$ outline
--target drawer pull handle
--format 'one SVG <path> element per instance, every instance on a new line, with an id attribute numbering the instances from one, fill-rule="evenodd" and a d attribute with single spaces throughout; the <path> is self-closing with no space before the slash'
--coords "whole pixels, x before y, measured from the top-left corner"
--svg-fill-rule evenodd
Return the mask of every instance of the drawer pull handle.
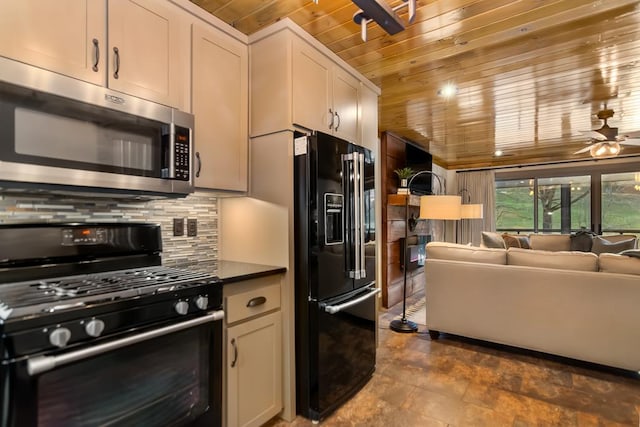
<path id="1" fill-rule="evenodd" d="M 258 297 L 256 297 L 249 300 L 246 306 L 249 307 L 255 307 L 263 304 L 267 301 L 266 297 L 262 296 Z"/>

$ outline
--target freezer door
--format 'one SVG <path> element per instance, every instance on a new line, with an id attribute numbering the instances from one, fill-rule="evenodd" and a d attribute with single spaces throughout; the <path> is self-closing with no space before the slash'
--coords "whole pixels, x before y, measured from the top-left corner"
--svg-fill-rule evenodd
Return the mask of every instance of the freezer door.
<path id="1" fill-rule="evenodd" d="M 375 344 L 375 306 L 376 294 L 380 291 L 372 284 L 352 293 L 345 298 L 312 303 L 311 315 L 315 317 L 314 325 L 317 329 L 317 334 L 312 333 L 312 347 L 317 348 L 317 356 L 311 358 L 318 365 L 313 367 L 313 361 L 310 367 L 311 383 L 310 398 L 310 417 L 317 419 L 322 418 L 345 402 L 365 385 L 375 370 L 376 349 Z"/>

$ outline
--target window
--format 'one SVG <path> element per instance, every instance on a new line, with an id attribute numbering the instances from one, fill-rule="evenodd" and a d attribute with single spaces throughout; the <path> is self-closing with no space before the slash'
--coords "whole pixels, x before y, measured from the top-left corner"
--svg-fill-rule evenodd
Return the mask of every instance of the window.
<path id="1" fill-rule="evenodd" d="M 496 180 L 496 226 L 498 230 L 521 231 L 533 231 L 534 219 L 534 214 L 533 179 L 529 180 L 508 180 L 500 181 Z"/>
<path id="2" fill-rule="evenodd" d="M 640 234 L 640 171 L 640 165 L 636 161 L 623 164 L 608 164 L 549 169 L 540 169 L 529 171 L 509 171 L 496 173 L 496 227 L 497 231 L 520 232 L 568 233 L 582 228 L 605 234 L 617 233 Z"/>
<path id="3" fill-rule="evenodd" d="M 640 173 L 624 173 L 602 174 L 602 232 L 635 232 L 640 229 Z"/>
<path id="4" fill-rule="evenodd" d="M 537 187 L 538 221 L 536 232 L 557 232 L 568 233 L 574 230 L 591 227 L 591 213 L 590 202 L 591 188 L 589 176 L 572 176 L 574 177 L 539 178 Z"/>

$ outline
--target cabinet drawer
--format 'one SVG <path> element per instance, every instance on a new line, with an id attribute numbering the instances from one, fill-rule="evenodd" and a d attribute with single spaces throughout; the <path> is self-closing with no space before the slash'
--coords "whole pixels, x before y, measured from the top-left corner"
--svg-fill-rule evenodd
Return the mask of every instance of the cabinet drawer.
<path id="1" fill-rule="evenodd" d="M 227 319 L 227 324 L 229 324 L 273 310 L 280 307 L 280 286 L 279 283 L 232 295 L 226 296 L 226 304 L 225 311 Z"/>

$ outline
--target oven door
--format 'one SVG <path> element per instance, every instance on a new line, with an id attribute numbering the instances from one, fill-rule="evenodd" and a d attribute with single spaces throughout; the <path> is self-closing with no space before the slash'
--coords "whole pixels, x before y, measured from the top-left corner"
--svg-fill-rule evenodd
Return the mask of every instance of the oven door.
<path id="1" fill-rule="evenodd" d="M 222 376 L 222 310 L 167 326 L 152 329 L 122 338 L 104 341 L 99 344 L 33 357 L 3 366 L 3 427 L 90 426 L 221 426 Z"/>

